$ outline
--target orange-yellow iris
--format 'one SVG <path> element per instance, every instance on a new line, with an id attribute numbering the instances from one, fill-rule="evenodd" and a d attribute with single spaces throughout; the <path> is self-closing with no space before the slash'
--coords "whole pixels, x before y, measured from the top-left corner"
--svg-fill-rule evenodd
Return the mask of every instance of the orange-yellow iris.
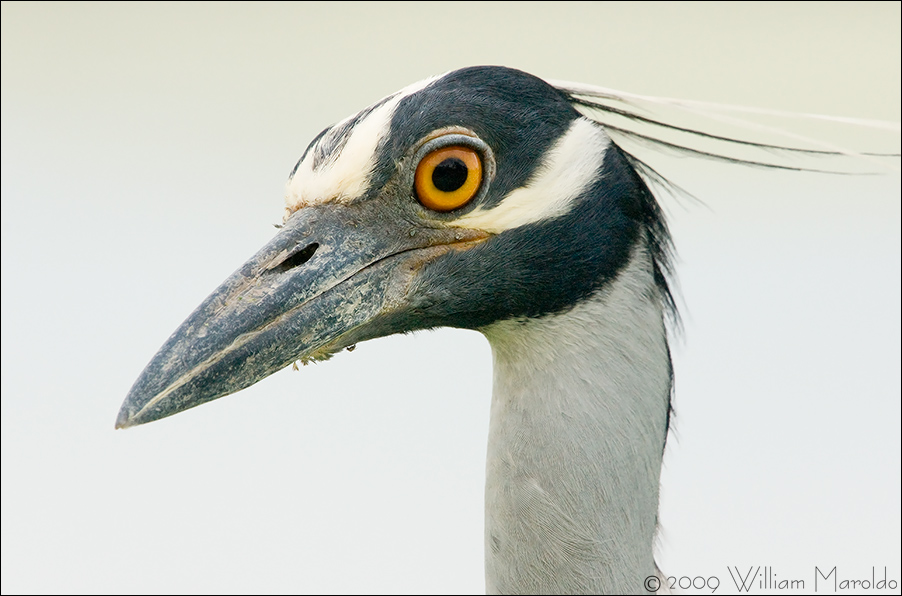
<path id="1" fill-rule="evenodd" d="M 460 208 L 469 202 L 478 192 L 482 179 L 482 164 L 480 156 L 476 150 L 463 146 L 448 146 L 434 151 L 425 156 L 417 166 L 414 183 L 416 193 L 419 201 L 426 207 L 436 211 L 445 212 Z"/>

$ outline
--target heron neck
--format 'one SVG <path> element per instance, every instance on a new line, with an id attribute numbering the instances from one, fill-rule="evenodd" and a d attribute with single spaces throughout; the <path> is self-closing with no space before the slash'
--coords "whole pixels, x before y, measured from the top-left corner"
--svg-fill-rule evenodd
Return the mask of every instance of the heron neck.
<path id="1" fill-rule="evenodd" d="M 491 593 L 640 593 L 643 579 L 655 572 L 653 545 L 657 516 L 659 480 L 672 379 L 662 304 L 646 249 L 639 247 L 622 272 L 591 299 L 562 314 L 535 319 L 503 321 L 482 329 L 493 347 L 494 381 L 487 463 L 485 547 L 487 592 Z"/>

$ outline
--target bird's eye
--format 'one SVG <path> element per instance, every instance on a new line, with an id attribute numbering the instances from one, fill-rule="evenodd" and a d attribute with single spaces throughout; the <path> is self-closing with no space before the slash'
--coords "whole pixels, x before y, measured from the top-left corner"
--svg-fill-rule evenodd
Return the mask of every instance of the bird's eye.
<path id="1" fill-rule="evenodd" d="M 414 186 L 417 197 L 421 204 L 431 210 L 445 212 L 460 208 L 476 196 L 481 184 L 483 172 L 481 156 L 476 150 L 463 146 L 447 146 L 428 153 L 418 164 L 414 179 Z"/>

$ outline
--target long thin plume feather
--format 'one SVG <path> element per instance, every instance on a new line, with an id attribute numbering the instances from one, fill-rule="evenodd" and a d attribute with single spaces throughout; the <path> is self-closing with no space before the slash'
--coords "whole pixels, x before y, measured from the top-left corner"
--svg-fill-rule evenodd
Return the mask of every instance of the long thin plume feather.
<path id="1" fill-rule="evenodd" d="M 816 114 L 801 114 L 776 110 L 641 95 L 569 82 L 549 81 L 567 95 L 576 108 L 614 133 L 632 141 L 708 158 L 758 167 L 837 174 L 886 173 L 899 170 L 898 165 L 888 162 L 887 158 L 897 158 L 901 154 L 856 151 L 833 143 L 799 134 L 785 128 L 766 125 L 729 114 L 738 113 L 821 121 L 895 133 L 900 131 L 900 123 L 866 119 L 839 117 Z M 755 141 L 737 136 L 730 136 L 693 126 L 684 126 L 658 114 L 664 109 L 674 109 L 691 116 L 704 118 L 711 122 L 749 130 L 755 133 L 785 138 L 817 149 Z M 849 171 L 848 167 L 840 169 L 822 160 L 829 158 L 849 158 L 868 165 L 878 171 Z M 763 152 L 767 158 L 753 158 L 736 155 L 738 149 Z M 817 166 L 800 165 L 793 160 L 801 157 L 818 158 Z M 683 135 L 675 140 L 674 135 Z"/>

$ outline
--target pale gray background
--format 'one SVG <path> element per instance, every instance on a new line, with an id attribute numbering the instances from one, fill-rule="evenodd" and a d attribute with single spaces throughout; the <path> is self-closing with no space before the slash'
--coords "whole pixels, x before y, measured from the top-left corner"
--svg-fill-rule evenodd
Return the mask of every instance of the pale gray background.
<path id="1" fill-rule="evenodd" d="M 655 95 L 897 121 L 900 113 L 900 4 L 390 4 L 194 5 L 26 4 L 2 3 L 2 592 L 342 592 L 479 592 L 483 589 L 482 490 L 491 375 L 489 346 L 477 333 L 447 330 L 372 341 L 327 363 L 279 373 L 249 390 L 144 428 L 113 432 L 114 415 L 131 384 L 163 341 L 208 293 L 275 232 L 285 178 L 310 139 L 322 128 L 413 81 L 464 65 L 501 63 L 537 74 Z M 837 567 L 844 578 L 869 578 L 872 565 L 900 579 L 900 181 L 898 173 L 854 178 L 778 173 L 686 160 L 661 160 L 662 166 L 707 206 L 667 201 L 678 250 L 686 332 L 675 346 L 677 433 L 668 446 L 663 478 L 659 562 L 668 574 L 729 577 L 725 566 L 771 565 L 779 577 L 813 579 L 813 566 Z M 898 151 L 898 134 L 870 136 L 830 129 L 831 140 Z M 784 123 L 810 133 L 808 123 Z"/>

